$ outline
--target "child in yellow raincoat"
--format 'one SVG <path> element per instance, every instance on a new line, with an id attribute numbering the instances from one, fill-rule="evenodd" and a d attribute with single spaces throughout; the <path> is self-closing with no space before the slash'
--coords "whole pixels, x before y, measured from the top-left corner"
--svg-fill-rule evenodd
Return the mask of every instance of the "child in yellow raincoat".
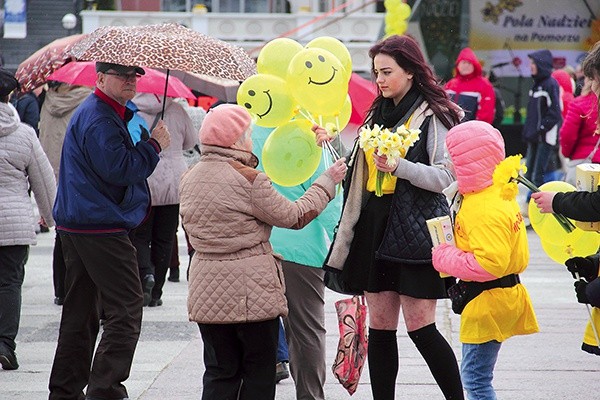
<path id="1" fill-rule="evenodd" d="M 512 336 L 536 333 L 539 329 L 528 292 L 520 282 L 519 275 L 526 269 L 529 259 L 529 253 L 526 230 L 516 199 L 506 200 L 501 194 L 503 185 L 493 184 L 493 175 L 497 166 L 505 157 L 504 141 L 500 133 L 489 124 L 481 121 L 468 121 L 452 128 L 447 134 L 446 144 L 457 178 L 458 191 L 462 198 L 462 202 L 454 221 L 456 246 L 444 243 L 433 248 L 433 265 L 436 270 L 460 278 L 459 287 L 466 289 L 465 296 L 470 299 L 461 313 L 460 339 L 463 344 L 462 351 L 461 378 L 469 400 L 496 399 L 492 381 L 494 368 L 502 342 Z"/>

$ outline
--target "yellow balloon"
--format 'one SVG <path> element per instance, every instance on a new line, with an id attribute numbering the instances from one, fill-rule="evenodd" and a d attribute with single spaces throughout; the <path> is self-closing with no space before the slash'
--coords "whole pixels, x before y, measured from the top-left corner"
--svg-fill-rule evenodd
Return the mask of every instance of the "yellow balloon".
<path id="1" fill-rule="evenodd" d="M 402 1 L 400 0 L 384 0 L 384 5 L 385 9 L 389 11 L 391 10 L 395 10 L 399 8 Z"/>
<path id="2" fill-rule="evenodd" d="M 262 159 L 263 169 L 272 182 L 286 187 L 299 185 L 309 179 L 316 171 L 320 163 L 322 151 L 320 147 L 316 145 L 315 135 L 311 130 L 312 125 L 308 120 L 297 119 L 282 125 L 271 132 L 264 144 L 262 152 Z"/>
<path id="3" fill-rule="evenodd" d="M 561 226 L 553 215 L 549 213 L 541 213 L 539 209 L 533 200 L 530 200 L 528 207 L 529 219 L 532 227 L 541 239 L 547 242 L 557 244 L 564 244 L 569 234 Z M 563 192 L 575 191 L 575 187 L 568 183 L 563 181 L 551 181 L 540 186 L 540 191 Z"/>
<path id="4" fill-rule="evenodd" d="M 259 73 L 276 75 L 284 79 L 286 78 L 287 70 L 290 62 L 294 55 L 303 49 L 303 46 L 299 43 L 292 39 L 286 38 L 279 38 L 269 41 L 261 50 L 257 59 L 257 72 Z"/>
<path id="5" fill-rule="evenodd" d="M 340 111 L 346 99 L 348 91 L 348 82 L 345 70 L 340 61 L 329 51 L 319 48 L 309 48 L 301 51 L 294 56 L 289 65 L 286 79 L 293 97 L 300 106 L 314 115 L 334 115 Z"/>
<path id="6" fill-rule="evenodd" d="M 264 127 L 275 127 L 287 122 L 294 116 L 295 103 L 290 93 L 286 82 L 281 78 L 277 76 L 268 74 L 256 74 L 246 79 L 240 86 L 237 93 L 237 103 L 245 108 L 255 118 L 255 124 Z"/>
<path id="7" fill-rule="evenodd" d="M 320 116 L 312 117 L 316 123 L 325 128 L 330 132 L 334 131 L 337 133 L 341 132 L 348 124 L 350 120 L 352 112 L 352 104 L 351 99 L 348 94 L 346 100 L 341 110 L 338 114 L 327 116 Z M 306 117 L 299 112 L 295 118 L 296 119 L 306 119 Z M 335 129 L 330 129 L 333 127 Z"/>
<path id="8" fill-rule="evenodd" d="M 574 257 L 585 257 L 596 253 L 600 244 L 600 234 L 589 231 L 584 231 L 578 228 L 570 234 L 570 239 L 561 244 L 557 244 L 549 242 L 545 240 L 541 240 L 542 247 L 546 254 L 554 261 L 560 264 L 564 264 L 567 259 Z"/>
<path id="9" fill-rule="evenodd" d="M 402 20 L 405 20 L 409 18 L 411 14 L 411 6 L 406 3 L 401 3 L 396 11 L 398 18 Z"/>
<path id="10" fill-rule="evenodd" d="M 404 20 L 399 20 L 396 27 L 396 34 L 401 35 L 405 33 L 408 28 L 408 23 Z"/>
<path id="11" fill-rule="evenodd" d="M 348 81 L 352 72 L 352 61 L 350 53 L 346 46 L 339 40 L 335 38 L 327 36 L 321 36 L 323 37 L 318 37 L 310 41 L 304 48 L 319 48 L 324 49 L 330 52 L 335 56 L 336 56 L 346 70 Z"/>
<path id="12" fill-rule="evenodd" d="M 569 258 L 577 256 L 583 257 L 595 253 L 600 245 L 600 234 L 592 231 L 585 231 L 577 227 L 571 232 L 566 232 L 551 213 L 541 213 L 534 201 L 530 200 L 528 207 L 529 217 L 530 222 L 534 230 L 541 239 L 543 249 L 550 258 L 557 262 L 562 264 Z M 575 187 L 563 181 L 551 181 L 540 186 L 540 191 L 563 192 L 575 191 Z"/>

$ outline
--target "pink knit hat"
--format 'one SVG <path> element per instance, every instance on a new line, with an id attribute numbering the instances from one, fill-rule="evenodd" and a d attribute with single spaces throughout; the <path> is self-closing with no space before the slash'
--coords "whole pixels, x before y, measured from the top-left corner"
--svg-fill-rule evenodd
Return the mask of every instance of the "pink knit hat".
<path id="1" fill-rule="evenodd" d="M 205 145 L 213 145 L 223 147 L 230 147 L 239 140 L 243 133 L 247 130 L 251 123 L 252 119 L 246 109 L 238 105 L 232 104 L 221 104 L 209 110 L 202 123 L 199 133 L 200 142 Z"/>

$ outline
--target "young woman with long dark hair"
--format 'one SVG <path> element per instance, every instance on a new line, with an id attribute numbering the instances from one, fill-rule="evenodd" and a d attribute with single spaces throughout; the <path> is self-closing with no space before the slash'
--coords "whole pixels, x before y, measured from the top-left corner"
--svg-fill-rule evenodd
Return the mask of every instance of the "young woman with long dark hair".
<path id="1" fill-rule="evenodd" d="M 371 48 L 369 54 L 372 59 L 372 69 L 379 91 L 364 124 L 370 126 L 379 125 L 391 130 L 402 125 L 422 130 L 418 140 L 394 167 L 386 165 L 386 157 L 363 151 L 356 142 L 350 159 L 349 182 L 346 186 L 346 200 L 335 239 L 324 268 L 341 271 L 340 278 L 346 286 L 366 295 L 369 312 L 369 336 L 368 359 L 373 396 L 377 400 L 394 399 L 398 365 L 397 328 L 401 311 L 409 335 L 426 362 L 446 399 L 464 399 L 457 361 L 452 348 L 436 328 L 435 321 L 436 300 L 447 297 L 446 290 L 448 282 L 433 269 L 431 258 L 431 244 L 426 224 L 427 219 L 449 214 L 448 205 L 442 191 L 455 180 L 445 161 L 445 137 L 448 130 L 460 121 L 461 110 L 450 101 L 424 57 L 419 45 L 411 36 L 390 36 Z M 384 180 L 382 197 L 375 194 L 376 171 L 391 172 L 394 178 Z M 318 143 L 327 140 L 325 130 L 314 126 Z"/>

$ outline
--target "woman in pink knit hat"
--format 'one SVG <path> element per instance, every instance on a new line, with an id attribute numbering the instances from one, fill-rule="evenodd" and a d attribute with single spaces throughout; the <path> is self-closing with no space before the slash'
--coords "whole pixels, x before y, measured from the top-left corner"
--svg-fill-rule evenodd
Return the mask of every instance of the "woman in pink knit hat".
<path id="1" fill-rule="evenodd" d="M 452 198 L 459 203 L 459 210 L 454 219 L 454 229 L 456 245 L 440 244 L 433 249 L 433 265 L 436 270 L 461 279 L 453 289 L 461 289 L 460 297 L 453 299 L 453 310 L 461 315 L 460 340 L 463 344 L 461 368 L 461 378 L 469 400 L 495 400 L 496 396 L 492 385 L 493 371 L 502 342 L 512 336 L 535 333 L 539 330 L 529 295 L 525 287 L 520 283 L 519 274 L 526 269 L 529 259 L 529 252 L 525 225 L 515 198 L 507 200 L 501 196 L 502 185 L 494 184 L 492 177 L 497 165 L 505 158 L 504 141 L 499 131 L 487 123 L 480 121 L 469 121 L 456 126 L 449 130 L 445 141 L 457 177 L 458 194 Z M 464 301 L 459 308 L 459 299 Z"/>
<path id="2" fill-rule="evenodd" d="M 278 318 L 287 315 L 287 304 L 284 294 L 285 288 L 279 255 L 274 253 L 269 241 L 272 226 L 300 229 L 314 219 L 336 195 L 336 184 L 341 182 L 346 172 L 345 158 L 340 159 L 324 172 L 298 200 L 291 202 L 277 192 L 265 174 L 257 170 L 258 158 L 252 153 L 251 118 L 244 107 L 224 103 L 212 109 L 205 118 L 199 132 L 202 152 L 200 161 L 182 177 L 180 188 L 180 210 L 183 226 L 195 251 L 190 268 L 188 306 L 189 319 L 198 323 L 203 340 L 205 369 L 202 399 L 274 399 L 276 373 L 275 369 L 279 327 Z"/>

